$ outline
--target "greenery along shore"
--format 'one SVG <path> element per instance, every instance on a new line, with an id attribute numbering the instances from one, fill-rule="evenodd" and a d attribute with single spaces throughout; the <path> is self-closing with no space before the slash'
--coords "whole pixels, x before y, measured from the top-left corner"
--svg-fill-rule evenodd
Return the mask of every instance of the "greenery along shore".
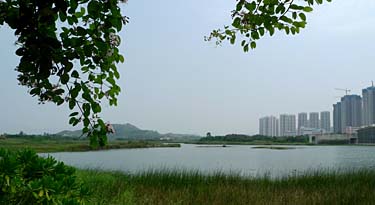
<path id="1" fill-rule="evenodd" d="M 267 175 L 258 177 L 242 176 L 236 173 L 218 173 L 209 174 L 191 170 L 150 170 L 133 174 L 95 170 L 77 170 L 57 161 L 51 157 L 46 158 L 40 157 L 32 150 L 22 150 L 15 152 L 0 148 L 0 204 L 109 204 L 123 205 L 140 204 L 164 204 L 168 205 L 181 204 L 213 204 L 218 205 L 237 204 L 372 204 L 375 200 L 375 170 L 371 169 L 353 170 L 313 170 L 302 174 L 292 173 L 288 176 L 281 178 L 273 178 Z"/>
<path id="2" fill-rule="evenodd" d="M 186 204 L 200 204 L 204 205 L 209 204 L 221 205 L 234 204 L 238 205 L 243 204 L 343 204 L 373 204 L 375 200 L 375 170 L 366 170 L 342 172 L 336 171 L 317 171 L 304 174 L 300 176 L 292 176 L 276 179 L 271 179 L 270 177 L 250 178 L 242 177 L 236 174 L 230 175 L 226 175 L 221 173 L 210 175 L 204 175 L 201 173 L 193 171 L 170 171 L 166 170 L 158 171 L 152 171 L 131 175 L 118 172 L 105 172 L 94 170 L 79 170 L 77 173 L 78 178 L 86 185 L 92 194 L 89 204 L 161 204 L 165 205 Z"/>
<path id="3" fill-rule="evenodd" d="M 61 152 L 84 151 L 89 151 L 93 150 L 89 145 L 88 140 L 82 139 L 68 138 L 58 137 L 36 136 L 23 136 L 25 137 L 15 136 L 17 137 L 7 136 L 9 137 L 0 139 L 0 148 L 5 148 L 11 150 L 18 150 L 26 148 L 30 148 L 40 153 L 53 152 Z M 108 145 L 100 149 L 117 149 L 140 148 L 146 148 L 169 147 L 180 147 L 180 144 L 176 143 L 164 143 L 157 141 L 138 141 L 112 140 L 114 141 L 109 141 Z"/>
<path id="4" fill-rule="evenodd" d="M 199 140 L 194 143 L 199 144 L 221 144 L 244 145 L 288 145 L 286 144 L 293 145 L 310 145 L 308 136 L 285 137 L 271 137 L 259 135 L 253 135 L 253 136 L 238 134 L 227 134 L 229 135 L 221 136 L 211 136 L 203 137 Z"/>

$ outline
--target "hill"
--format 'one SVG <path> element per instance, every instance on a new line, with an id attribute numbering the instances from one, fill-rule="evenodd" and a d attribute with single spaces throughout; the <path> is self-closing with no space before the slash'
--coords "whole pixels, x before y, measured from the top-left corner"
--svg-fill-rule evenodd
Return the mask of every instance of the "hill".
<path id="1" fill-rule="evenodd" d="M 166 133 L 168 134 L 160 134 L 159 132 L 152 130 L 143 130 L 129 123 L 125 123 L 127 124 L 112 124 L 113 127 L 115 131 L 115 134 L 110 134 L 108 135 L 110 139 L 127 139 L 148 140 L 164 139 L 169 140 L 187 138 L 200 138 L 200 137 L 196 135 L 180 134 Z M 65 130 L 55 134 L 57 135 L 67 137 L 77 137 L 81 136 L 81 130 L 69 131 L 70 130 Z"/>

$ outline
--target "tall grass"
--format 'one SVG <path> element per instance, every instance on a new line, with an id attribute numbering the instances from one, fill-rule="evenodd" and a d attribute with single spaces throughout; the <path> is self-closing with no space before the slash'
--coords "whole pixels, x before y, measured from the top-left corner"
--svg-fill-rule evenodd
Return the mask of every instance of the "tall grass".
<path id="1" fill-rule="evenodd" d="M 217 205 L 226 204 L 371 204 L 375 202 L 375 170 L 320 170 L 307 172 L 300 175 L 291 175 L 287 177 L 276 178 L 272 178 L 266 175 L 262 177 L 244 177 L 234 173 L 230 174 L 226 174 L 218 172 L 209 175 L 205 175 L 197 171 L 175 170 L 153 170 L 136 174 L 126 174 L 118 172 L 103 172 L 95 170 L 82 170 L 78 172 L 78 176 L 82 181 L 88 185 L 93 194 L 91 204 L 213 204 Z"/>
<path id="2" fill-rule="evenodd" d="M 89 145 L 89 140 L 82 140 L 62 138 L 54 138 L 32 137 L 19 137 L 17 138 L 8 138 L 0 140 L 0 148 L 5 148 L 11 150 L 18 150 L 27 148 L 31 148 L 40 153 L 53 152 L 65 152 L 84 151 L 88 151 L 92 150 Z M 100 149 L 116 149 L 139 148 L 167 147 L 180 147 L 180 144 L 166 144 L 161 142 L 155 141 L 122 141 L 116 140 L 114 141 L 110 141 L 108 145 Z"/>

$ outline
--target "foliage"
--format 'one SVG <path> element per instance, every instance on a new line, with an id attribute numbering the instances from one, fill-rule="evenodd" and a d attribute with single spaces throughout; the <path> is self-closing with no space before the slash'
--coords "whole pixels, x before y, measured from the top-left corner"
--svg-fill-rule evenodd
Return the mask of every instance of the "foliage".
<path id="1" fill-rule="evenodd" d="M 39 153 L 58 152 L 90 151 L 94 149 L 88 145 L 88 140 L 84 139 L 70 138 L 66 138 L 55 136 L 25 136 L 9 135 L 9 137 L 1 140 L 0 148 L 5 148 L 9 150 L 21 150 L 26 148 L 30 148 L 34 150 Z M 142 148 L 165 147 L 180 147 L 180 144 L 176 143 L 164 143 L 157 141 L 140 141 L 110 140 L 106 146 L 95 149 L 105 150 L 108 149 L 119 149 Z"/>
<path id="2" fill-rule="evenodd" d="M 43 158 L 39 157 L 33 150 L 24 150 L 16 152 L 12 152 L 5 149 L 0 149 L 0 204 L 82 204 L 86 201 L 89 194 L 88 190 L 77 181 L 74 168 L 66 166 L 61 162 L 57 162 L 53 157 Z"/>
<path id="3" fill-rule="evenodd" d="M 268 32 L 270 36 L 274 36 L 275 30 L 285 31 L 287 35 L 291 34 L 294 35 L 299 33 L 301 29 L 305 28 L 307 18 L 306 14 L 313 11 L 312 5 L 315 3 L 318 4 L 322 4 L 324 0 L 304 0 L 300 1 L 292 0 L 237 0 L 237 4 L 235 10 L 231 12 L 233 21 L 231 26 L 225 26 L 223 30 L 219 29 L 212 31 L 210 35 L 204 39 L 208 41 L 215 39 L 218 46 L 222 41 L 227 40 L 233 45 L 236 41 L 237 36 L 239 36 L 244 52 L 248 52 L 249 48 L 254 49 L 256 48 L 256 42 Z M 331 2 L 331 0 L 326 0 L 327 2 Z"/>
<path id="4" fill-rule="evenodd" d="M 0 25 L 6 24 L 15 31 L 15 34 L 18 38 L 16 55 L 20 56 L 20 62 L 16 69 L 19 73 L 18 78 L 19 84 L 28 87 L 30 95 L 38 97 L 40 103 L 52 102 L 58 105 L 66 103 L 72 111 L 69 122 L 74 126 L 81 122 L 83 123 L 83 131 L 90 137 L 92 146 L 103 146 L 107 143 L 106 132 L 106 125 L 98 115 L 101 111 L 101 102 L 107 99 L 110 105 L 117 105 L 117 97 L 121 88 L 115 83 L 120 76 L 115 64 L 124 61 L 124 57 L 119 53 L 120 38 L 117 34 L 129 20 L 121 15 L 117 0 L 57 0 L 53 1 L 39 0 L 8 0 L 0 2 Z"/>
<path id="5" fill-rule="evenodd" d="M 259 135 L 250 136 L 246 135 L 236 134 L 231 134 L 223 136 L 205 137 L 200 139 L 201 142 L 208 142 L 213 141 L 213 142 L 217 141 L 224 142 L 254 142 L 275 143 L 308 143 L 309 141 L 308 137 L 306 136 L 286 137 L 271 137 Z"/>

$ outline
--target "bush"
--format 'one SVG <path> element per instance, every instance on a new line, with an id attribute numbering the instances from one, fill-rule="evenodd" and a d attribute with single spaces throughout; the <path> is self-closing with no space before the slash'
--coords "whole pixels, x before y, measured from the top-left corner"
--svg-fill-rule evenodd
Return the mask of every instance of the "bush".
<path id="1" fill-rule="evenodd" d="M 67 166 L 51 157 L 45 158 L 39 157 L 34 150 L 23 150 L 15 152 L 4 149 L 0 149 L 0 204 L 84 204 L 89 194 L 87 190 L 76 178 L 74 168 Z"/>

